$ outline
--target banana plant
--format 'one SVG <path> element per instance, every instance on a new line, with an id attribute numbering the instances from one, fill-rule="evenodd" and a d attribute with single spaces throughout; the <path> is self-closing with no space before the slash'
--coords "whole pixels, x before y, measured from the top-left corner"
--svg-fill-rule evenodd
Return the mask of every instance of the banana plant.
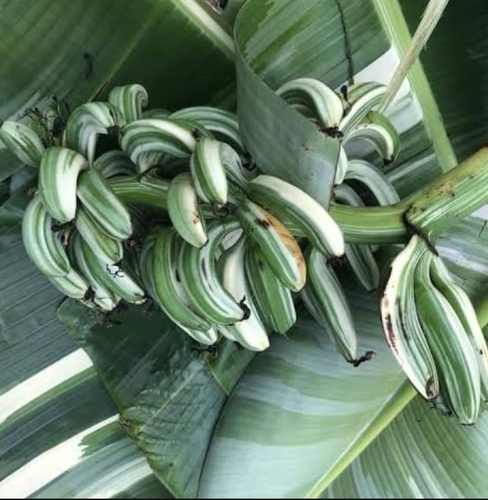
<path id="1" fill-rule="evenodd" d="M 0 445 L 2 460 L 0 495 L 18 497 L 259 497 L 481 496 L 486 488 L 484 466 L 488 460 L 484 444 L 488 422 L 483 412 L 474 427 L 462 427 L 423 404 L 392 356 L 382 331 L 377 295 L 360 288 L 347 268 L 337 272 L 352 312 L 360 349 L 371 358 L 359 366 L 346 363 L 326 333 L 331 329 L 298 305 L 296 324 L 285 336 L 274 334 L 266 351 L 256 354 L 227 340 L 208 348 L 195 341 L 170 320 L 173 310 L 155 311 L 143 305 L 120 309 L 107 318 L 62 295 L 30 263 L 22 246 L 21 223 L 37 182 L 36 168 L 10 162 L 7 153 L 1 160 L 6 200 L 0 208 L 2 261 L 0 265 L 1 330 Z M 330 204 L 340 152 L 336 140 L 322 136 L 315 125 L 278 95 L 290 79 L 315 78 L 332 88 L 369 81 L 388 83 L 409 46 L 423 9 L 417 3 L 389 1 L 345 2 L 314 0 L 230 1 L 222 16 L 199 0 L 170 1 L 132 5 L 120 3 L 109 12 L 98 2 L 69 2 L 67 17 L 53 25 L 54 9 L 26 8 L 14 1 L 6 11 L 8 36 L 15 38 L 14 23 L 42 15 L 39 30 L 18 38 L 18 50 L 28 62 L 7 81 L 1 98 L 5 118 L 33 118 L 47 103 L 67 101 L 75 107 L 90 99 L 101 100 L 112 87 L 138 81 L 148 89 L 152 106 L 171 110 L 212 103 L 231 110 L 237 97 L 239 129 L 245 146 L 265 173 L 299 187 L 341 222 L 339 210 Z M 402 150 L 394 161 L 380 167 L 378 176 L 415 209 L 407 216 L 418 227 L 426 221 L 421 187 L 447 178 L 459 199 L 473 193 L 465 204 L 456 206 L 447 223 L 435 226 L 436 247 L 460 286 L 474 299 L 484 295 L 486 219 L 483 209 L 483 186 L 463 191 L 463 181 L 486 170 L 484 157 L 472 156 L 484 143 L 477 92 L 465 92 L 455 101 L 449 79 L 437 75 L 452 69 L 438 62 L 447 42 L 458 48 L 449 28 L 462 14 L 471 52 L 483 61 L 479 28 L 487 9 L 480 0 L 464 10 L 454 2 L 449 5 L 430 40 L 428 52 L 410 70 L 409 79 L 385 113 L 399 131 Z M 381 234 L 377 221 L 355 220 L 356 230 L 345 231 L 346 242 L 406 244 L 408 234 L 400 212 L 382 206 L 385 224 Z M 79 37 L 87 43 L 86 52 L 58 42 L 82 18 Z M 483 78 L 484 64 L 458 57 L 459 77 L 476 72 Z M 377 259 L 384 274 L 399 248 L 385 247 Z M 476 305 L 480 324 L 488 323 L 484 301 Z M 204 196 L 216 196 L 202 178 Z M 36 43 L 43 30 L 51 45 Z M 447 195 L 443 190 L 435 200 L 442 206 Z M 29 145 L 34 165 L 38 149 Z M 108 248 L 100 238 L 96 242 L 102 252 Z M 240 7 L 232 32 L 226 18 L 232 21 Z M 162 73 L 152 70 L 157 60 Z M 97 183 L 109 193 L 103 179 Z M 127 184 L 118 188 L 127 195 Z"/>

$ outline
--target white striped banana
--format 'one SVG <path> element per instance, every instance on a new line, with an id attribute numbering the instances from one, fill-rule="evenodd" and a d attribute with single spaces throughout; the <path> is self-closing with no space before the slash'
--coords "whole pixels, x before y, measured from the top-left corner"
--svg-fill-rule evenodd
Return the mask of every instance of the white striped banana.
<path id="1" fill-rule="evenodd" d="M 90 286 L 87 282 L 75 269 L 71 268 L 69 272 L 65 276 L 48 278 L 52 284 L 65 295 L 71 298 L 81 300 L 85 298 Z"/>
<path id="2" fill-rule="evenodd" d="M 85 242 L 95 254 L 111 265 L 115 264 L 121 261 L 123 256 L 123 246 L 121 241 L 113 239 L 100 229 L 100 228 L 86 211 L 83 206 L 79 206 L 77 212 L 75 219 L 75 226 Z"/>
<path id="3" fill-rule="evenodd" d="M 86 210 L 98 226 L 111 237 L 120 240 L 126 240 L 131 236 L 133 229 L 130 214 L 127 208 L 119 199 L 115 194 L 109 183 L 104 179 L 98 171 L 91 169 L 82 173 L 79 178 L 77 193 Z"/>
<path id="4" fill-rule="evenodd" d="M 287 220 L 300 229 L 317 249 L 326 255 L 335 256 L 340 256 L 344 254 L 344 239 L 341 229 L 325 209 L 308 194 L 296 187 L 276 177 L 265 175 L 260 175 L 251 181 L 249 187 L 249 197 L 254 201 L 282 220 L 285 225 Z"/>
<path id="5" fill-rule="evenodd" d="M 102 177 L 108 178 L 122 176 L 129 176 L 137 174 L 137 167 L 130 159 L 127 154 L 119 150 L 111 150 L 101 155 L 94 161 L 93 168 L 101 173 Z"/>
<path id="6" fill-rule="evenodd" d="M 181 237 L 191 245 L 199 248 L 206 244 L 208 240 L 205 228 L 205 222 L 198 206 L 196 190 L 191 175 L 187 172 L 180 174 L 171 181 L 168 192 L 167 199 L 167 204 L 169 216 L 174 227 Z"/>
<path id="7" fill-rule="evenodd" d="M 245 260 L 247 279 L 251 293 L 251 298 L 265 323 L 273 331 L 284 334 L 296 323 L 296 312 L 291 292 L 283 284 L 275 275 L 257 248 L 250 246 L 247 250 Z"/>
<path id="8" fill-rule="evenodd" d="M 23 123 L 11 121 L 4 121 L 0 128 L 0 139 L 4 144 L 19 160 L 28 165 L 35 167 L 40 165 L 42 156 L 45 150 L 45 147 L 41 139 L 33 129 Z"/>
<path id="9" fill-rule="evenodd" d="M 313 248 L 306 253 L 307 267 L 307 283 L 301 295 L 305 304 L 318 323 L 326 329 L 332 340 L 344 358 L 349 362 L 357 363 L 357 337 L 350 308 L 340 283 L 327 261 L 326 257 Z"/>
<path id="10" fill-rule="evenodd" d="M 66 146 L 78 152 L 87 159 L 91 165 L 95 158 L 97 139 L 99 134 L 105 135 L 118 133 L 120 127 L 124 122 L 124 118 L 118 108 L 109 103 L 101 102 L 91 102 L 80 106 L 69 116 L 66 126 L 65 134 Z"/>
<path id="11" fill-rule="evenodd" d="M 190 168 L 196 190 L 200 199 L 207 203 L 219 205 L 223 205 L 227 203 L 228 189 L 228 185 L 225 168 L 220 156 L 220 142 L 213 139 L 203 137 L 198 140 L 190 161 Z"/>
<path id="12" fill-rule="evenodd" d="M 151 118 L 136 121 L 126 125 L 121 130 L 120 146 L 130 157 L 133 162 L 137 164 L 140 172 L 144 172 L 153 166 L 160 164 L 167 155 L 177 157 L 190 157 L 196 145 L 196 138 L 188 128 L 168 119 L 161 119 Z"/>
<path id="13" fill-rule="evenodd" d="M 279 280 L 287 287 L 293 291 L 298 291 L 303 288 L 306 278 L 306 268 L 304 256 L 295 238 L 281 222 L 271 214 L 258 205 L 246 198 L 241 202 L 236 211 L 236 215 L 244 231 L 249 237 L 260 249 L 264 257 Z"/>
<path id="14" fill-rule="evenodd" d="M 375 111 L 370 111 L 366 116 L 365 120 L 352 130 L 344 139 L 343 144 L 345 148 L 352 142 L 362 140 L 367 142 L 375 149 L 386 164 L 391 163 L 398 155 L 400 148 L 400 138 L 398 133 L 392 123 L 383 115 Z"/>
<path id="15" fill-rule="evenodd" d="M 471 301 L 466 293 L 461 287 L 454 283 L 447 268 L 439 256 L 433 256 L 430 271 L 432 281 L 434 285 L 448 301 L 460 320 L 471 342 L 472 347 L 477 359 L 480 374 L 481 392 L 483 401 L 488 401 L 488 346 L 481 328 L 474 308 Z"/>
<path id="16" fill-rule="evenodd" d="M 238 224 L 234 222 L 228 222 L 224 224 L 220 222 L 210 222 L 207 229 L 208 243 L 202 248 L 196 248 L 184 242 L 181 249 L 178 265 L 178 272 L 193 309 L 200 315 L 206 318 L 211 322 L 218 325 L 230 325 L 248 318 L 250 310 L 244 297 L 238 303 L 233 297 L 223 286 L 218 275 L 215 259 L 216 253 L 225 235 L 238 228 Z M 171 264 L 175 266 L 175 261 Z"/>
<path id="17" fill-rule="evenodd" d="M 230 141 L 233 145 L 238 147 L 241 151 L 245 151 L 245 147 L 240 136 L 238 123 L 236 115 L 231 112 L 212 107 L 206 107 L 201 106 L 197 107 L 184 108 L 172 114 L 170 118 L 177 119 L 186 119 L 193 120 L 200 123 L 210 131 L 216 134 L 218 138 L 226 141 Z"/>
<path id="18" fill-rule="evenodd" d="M 415 271 L 420 259 L 427 251 L 426 245 L 418 235 L 413 235 L 406 247 L 396 256 L 391 265 L 389 276 L 381 300 L 381 315 L 383 327 L 387 342 L 393 354 L 414 387 L 426 400 L 432 401 L 439 395 L 439 379 L 433 356 L 417 314 L 414 286 Z"/>
<path id="19" fill-rule="evenodd" d="M 339 125 L 340 131 L 346 136 L 363 121 L 366 116 L 373 108 L 379 104 L 386 91 L 387 86 L 374 82 L 369 82 L 350 86 L 347 90 L 347 99 L 344 104 L 344 115 Z"/>
<path id="20" fill-rule="evenodd" d="M 353 180 L 358 181 L 368 188 L 371 192 L 379 205 L 392 205 L 398 203 L 400 199 L 394 187 L 387 177 L 382 171 L 372 164 L 364 160 L 354 159 L 348 161 L 348 168 L 345 176 L 345 180 Z"/>
<path id="21" fill-rule="evenodd" d="M 58 147 L 50 147 L 45 152 L 41 161 L 39 176 L 39 186 L 41 197 L 46 208 L 53 218 L 62 224 L 72 221 L 76 215 L 77 201 L 77 185 L 80 172 L 89 168 L 89 166 L 85 158 L 75 151 L 66 148 Z"/>
<path id="22" fill-rule="evenodd" d="M 114 87 L 109 94 L 108 99 L 109 103 L 118 108 L 121 112 L 124 118 L 125 123 L 129 123 L 142 118 L 143 109 L 148 105 L 148 95 L 146 90 L 141 84 L 133 84 L 129 85 Z"/>
<path id="23" fill-rule="evenodd" d="M 431 254 L 427 251 L 421 258 L 415 272 L 415 300 L 417 312 L 428 343 L 433 354 L 441 382 L 442 395 L 446 400 L 461 424 L 470 425 L 475 423 L 478 417 L 481 397 L 480 386 L 480 376 L 477 359 L 469 338 L 456 312 L 440 291 L 434 286 L 430 274 Z"/>
<path id="24" fill-rule="evenodd" d="M 33 264 L 44 274 L 49 277 L 61 277 L 66 276 L 69 272 L 71 267 L 65 250 L 59 238 L 58 232 L 53 230 L 55 222 L 45 208 L 40 197 L 37 194 L 30 202 L 25 211 L 22 223 L 22 234 L 24 246 L 29 257 Z"/>
<path id="25" fill-rule="evenodd" d="M 225 336 L 240 343 L 245 348 L 255 351 L 263 351 L 269 347 L 269 339 L 265 328 L 253 301 L 246 276 L 245 265 L 245 258 L 247 242 L 246 237 L 241 237 L 239 241 L 225 251 L 219 259 L 219 273 L 224 287 L 232 296 L 236 302 L 244 301 L 249 308 L 249 317 L 232 325 L 222 326 L 218 327 L 219 331 Z"/>
<path id="26" fill-rule="evenodd" d="M 332 129 L 338 127 L 343 115 L 343 106 L 340 97 L 331 89 L 319 80 L 308 78 L 299 78 L 290 81 L 281 86 L 276 92 L 280 96 L 289 104 L 303 106 L 316 118 L 320 126 L 324 129 Z"/>

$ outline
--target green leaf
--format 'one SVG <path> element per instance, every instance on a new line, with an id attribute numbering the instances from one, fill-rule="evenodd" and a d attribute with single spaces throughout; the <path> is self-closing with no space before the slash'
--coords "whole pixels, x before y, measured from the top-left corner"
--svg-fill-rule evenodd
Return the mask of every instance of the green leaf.
<path id="1" fill-rule="evenodd" d="M 416 398 L 394 421 L 381 435 L 344 473 L 327 491 L 326 498 L 483 498 L 486 494 L 488 483 L 486 472 L 488 465 L 488 449 L 487 445 L 488 425 L 488 413 L 483 413 L 474 427 L 463 427 L 447 417 L 443 417 Z"/>
<path id="2" fill-rule="evenodd" d="M 58 291 L 31 265 L 24 251 L 18 225 L 0 234 L 0 284 L 0 367 L 0 450 L 2 464 L 0 475 L 0 496 L 13 498 L 32 496 L 56 498 L 90 495 L 99 496 L 116 495 L 150 476 L 151 472 L 139 450 L 115 423 L 117 411 L 86 355 L 74 342 L 60 323 L 56 321 L 56 309 L 62 298 Z M 163 496 L 168 494 L 161 486 L 159 493 Z"/>
<path id="3" fill-rule="evenodd" d="M 58 309 L 58 316 L 70 329 L 75 338 L 87 351 L 121 413 L 120 424 L 143 451 L 151 467 L 171 493 L 178 497 L 195 497 L 203 463 L 214 426 L 226 399 L 226 394 L 233 386 L 252 357 L 249 353 L 224 344 L 218 351 L 215 359 L 168 319 L 162 312 L 146 313 L 141 307 L 133 307 L 126 311 L 112 314 L 109 321 L 113 324 L 110 328 L 98 324 L 96 315 L 77 301 L 68 300 Z"/>

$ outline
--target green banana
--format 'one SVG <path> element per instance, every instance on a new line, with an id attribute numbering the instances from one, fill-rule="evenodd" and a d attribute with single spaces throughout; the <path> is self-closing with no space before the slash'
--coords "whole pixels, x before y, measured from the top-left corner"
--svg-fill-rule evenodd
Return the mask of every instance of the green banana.
<path id="1" fill-rule="evenodd" d="M 341 185 L 343 182 L 347 171 L 348 165 L 348 158 L 345 151 L 344 147 L 341 145 L 339 148 L 339 154 L 336 166 L 335 178 L 334 179 L 334 185 L 337 186 Z"/>
<path id="2" fill-rule="evenodd" d="M 220 142 L 209 138 L 202 138 L 197 141 L 195 149 L 191 157 L 190 168 L 196 191 L 200 199 L 207 203 L 222 205 L 227 204 L 228 186 L 225 168 L 220 156 Z"/>
<path id="3" fill-rule="evenodd" d="M 289 81 L 282 86 L 275 92 L 291 105 L 296 105 L 305 107 L 311 115 L 315 117 L 320 126 L 326 129 L 339 127 L 338 126 L 343 116 L 343 106 L 340 98 L 334 91 L 318 80 L 310 78 L 300 78 Z"/>
<path id="4" fill-rule="evenodd" d="M 120 240 L 126 240 L 132 235 L 133 229 L 130 214 L 127 208 L 119 199 L 115 194 L 109 183 L 105 180 L 97 170 L 91 169 L 82 173 L 79 178 L 77 194 L 87 212 L 101 229 L 111 237 Z"/>
<path id="5" fill-rule="evenodd" d="M 225 141 L 229 141 L 241 151 L 245 151 L 245 147 L 242 141 L 239 131 L 239 127 L 236 115 L 231 112 L 212 107 L 199 106 L 197 107 L 184 108 L 170 115 L 171 119 L 184 119 L 193 120 L 200 123 L 210 131 L 216 134 L 217 137 Z"/>
<path id="6" fill-rule="evenodd" d="M 79 300 L 84 299 L 89 289 L 89 285 L 85 279 L 75 270 L 73 268 L 64 276 L 49 278 L 50 282 L 65 295 L 71 298 L 77 299 Z"/>
<path id="7" fill-rule="evenodd" d="M 84 254 L 86 265 L 91 273 L 100 283 L 105 288 L 110 291 L 116 296 L 130 303 L 139 304 L 144 303 L 146 299 L 145 292 L 139 285 L 134 277 L 129 274 L 127 269 L 123 269 L 121 264 L 112 265 L 100 256 L 95 254 L 89 246 L 81 239 L 79 243 L 80 251 Z"/>
<path id="8" fill-rule="evenodd" d="M 10 121 L 6 121 L 1 124 L 0 131 L 0 139 L 4 144 L 19 160 L 28 165 L 35 167 L 40 165 L 42 156 L 45 150 L 45 146 L 37 133 L 33 129 L 26 125 L 19 122 Z"/>
<path id="9" fill-rule="evenodd" d="M 77 201 L 77 185 L 80 172 L 89 168 L 89 166 L 85 158 L 78 153 L 69 149 L 55 146 L 47 149 L 44 154 L 41 161 L 39 175 L 39 186 L 41 197 L 46 208 L 53 218 L 62 224 L 72 221 L 76 215 Z"/>
<path id="10" fill-rule="evenodd" d="M 307 284 L 301 293 L 301 297 L 307 307 L 318 323 L 326 329 L 336 347 L 347 361 L 353 363 L 357 362 L 357 337 L 351 312 L 341 285 L 326 259 L 320 252 L 313 248 L 306 253 L 307 269 Z"/>
<path id="11" fill-rule="evenodd" d="M 33 264 L 44 274 L 49 277 L 61 277 L 66 276 L 69 272 L 71 267 L 65 250 L 58 236 L 58 233 L 54 231 L 55 222 L 44 207 L 40 197 L 37 194 L 30 202 L 27 207 L 24 214 L 22 224 L 22 234 L 24 246 L 29 257 Z"/>
<path id="12" fill-rule="evenodd" d="M 205 222 L 198 206 L 197 199 L 197 194 L 193 183 L 192 176 L 187 172 L 180 174 L 171 181 L 168 192 L 167 200 L 167 204 L 169 216 L 174 227 L 181 237 L 191 245 L 199 248 L 206 244 L 208 240 L 205 228 Z"/>
<path id="13" fill-rule="evenodd" d="M 178 265 L 178 272 L 187 295 L 192 309 L 216 325 L 229 325 L 247 319 L 250 310 L 244 296 L 239 303 L 233 297 L 223 286 L 219 278 L 215 261 L 216 254 L 224 236 L 238 228 L 238 222 L 228 222 L 223 224 L 219 221 L 209 223 L 207 230 L 208 242 L 203 248 L 196 248 L 185 242 L 182 245 Z"/>
<path id="14" fill-rule="evenodd" d="M 395 160 L 398 155 L 400 148 L 400 138 L 398 133 L 392 123 L 383 115 L 375 111 L 370 111 L 366 116 L 365 120 L 355 128 L 344 138 L 343 145 L 347 149 L 348 144 L 354 141 L 363 140 L 369 143 L 378 153 L 385 163 L 390 163 Z"/>
<path id="15" fill-rule="evenodd" d="M 188 299 L 184 293 L 184 289 L 181 284 L 182 279 L 176 265 L 180 248 L 181 241 L 175 230 L 171 228 L 163 228 L 159 230 L 155 242 L 153 252 L 153 263 L 149 267 L 147 273 L 151 276 L 154 289 L 158 303 L 164 311 L 175 323 L 183 325 L 185 328 L 201 332 L 207 332 L 211 331 L 213 327 L 210 321 L 193 310 L 188 304 Z"/>
<path id="16" fill-rule="evenodd" d="M 93 272 L 92 266 L 88 264 L 88 257 L 84 249 L 83 242 L 80 233 L 75 233 L 70 240 L 70 249 L 72 261 L 75 263 L 80 273 L 87 281 L 94 293 L 93 303 L 105 311 L 109 311 L 115 308 L 120 301 L 120 297 L 115 294 L 97 274 Z M 86 299 L 84 303 L 89 306 L 91 299 Z"/>
<path id="17" fill-rule="evenodd" d="M 379 205 L 392 205 L 398 203 L 400 199 L 394 187 L 385 174 L 379 169 L 372 164 L 364 160 L 354 159 L 348 161 L 348 168 L 345 176 L 345 180 L 352 180 L 359 181 L 369 189 Z"/>
<path id="18" fill-rule="evenodd" d="M 251 298 L 264 322 L 273 331 L 284 334 L 296 323 L 296 312 L 291 292 L 279 281 L 258 249 L 250 246 L 247 250 L 245 258 L 245 265 Z"/>
<path id="19" fill-rule="evenodd" d="M 126 125 L 121 129 L 120 147 L 128 154 L 133 162 L 137 164 L 140 172 L 145 172 L 151 167 L 160 164 L 166 156 L 183 157 L 189 157 L 195 148 L 196 144 L 196 137 L 188 128 L 169 119 L 161 119 L 151 118 L 149 119 L 142 119 Z"/>
<path id="20" fill-rule="evenodd" d="M 79 106 L 69 117 L 66 124 L 65 139 L 67 147 L 78 152 L 87 159 L 91 165 L 95 158 L 97 139 L 99 134 L 107 135 L 111 134 L 118 133 L 120 127 L 125 122 L 122 114 L 118 108 L 109 103 L 101 102 L 91 102 Z"/>
<path id="21" fill-rule="evenodd" d="M 166 211 L 168 206 L 167 201 L 170 181 L 158 177 L 154 170 L 150 170 L 142 176 L 120 177 L 109 179 L 108 183 L 118 198 L 125 203 L 136 203 L 145 205 L 164 210 Z"/>
<path id="22" fill-rule="evenodd" d="M 434 285 L 430 276 L 431 254 L 426 252 L 421 258 L 415 272 L 415 302 L 420 321 L 429 345 L 435 360 L 439 375 L 442 381 L 443 396 L 461 424 L 470 425 L 475 423 L 479 414 L 481 394 L 480 389 L 480 376 L 477 359 L 469 338 L 456 312 L 445 297 Z"/>
<path id="23" fill-rule="evenodd" d="M 108 178 L 122 176 L 129 176 L 137 174 L 137 167 L 123 151 L 117 150 L 112 150 L 103 154 L 94 161 L 93 168 L 98 171 L 103 177 Z"/>
<path id="24" fill-rule="evenodd" d="M 442 294 L 447 300 L 459 318 L 470 341 L 477 360 L 480 374 L 481 392 L 483 401 L 488 401 L 488 347 L 484 335 L 477 318 L 476 312 L 469 297 L 463 289 L 452 281 L 449 271 L 439 256 L 433 256 L 430 271 L 432 281 L 434 285 Z"/>
<path id="25" fill-rule="evenodd" d="M 85 242 L 95 254 L 111 265 L 115 264 L 121 261 L 123 256 L 123 246 L 121 242 L 112 238 L 103 232 L 87 212 L 83 206 L 79 206 L 77 212 L 75 219 L 75 226 Z"/>
<path id="26" fill-rule="evenodd" d="M 304 234 L 318 250 L 327 255 L 340 256 L 344 254 L 344 240 L 341 229 L 324 208 L 304 191 L 276 177 L 265 175 L 260 175 L 251 181 L 249 185 L 249 198 L 254 201 L 282 220 L 285 225 L 288 220 Z"/>
<path id="27" fill-rule="evenodd" d="M 259 247 L 263 256 L 277 277 L 285 286 L 293 291 L 298 291 L 304 286 L 306 278 L 306 269 L 304 257 L 298 244 L 294 237 L 278 219 L 258 205 L 246 198 L 241 202 L 236 211 L 236 215 L 242 227 L 251 240 Z"/>
<path id="28" fill-rule="evenodd" d="M 265 328 L 253 301 L 246 276 L 245 267 L 245 258 L 247 242 L 245 237 L 241 237 L 239 241 L 225 251 L 219 259 L 219 272 L 223 286 L 232 296 L 236 302 L 245 301 L 249 309 L 249 317 L 232 325 L 223 326 L 219 326 L 219 331 L 225 336 L 240 343 L 245 348 L 255 351 L 263 351 L 269 347 L 269 339 Z"/>
<path id="29" fill-rule="evenodd" d="M 344 115 L 339 125 L 339 129 L 345 137 L 355 128 L 359 125 L 373 108 L 379 104 L 387 88 L 385 85 L 375 82 L 369 82 L 350 86 L 347 90 L 347 99 L 343 97 L 344 103 Z"/>
<path id="30" fill-rule="evenodd" d="M 426 400 L 433 401 L 439 395 L 439 379 L 433 356 L 417 313 L 417 302 L 414 292 L 414 278 L 416 268 L 421 258 L 427 251 L 426 243 L 417 235 L 413 235 L 404 249 L 396 256 L 391 265 L 389 276 L 381 300 L 381 315 L 383 327 L 387 342 L 393 354 L 414 387 Z"/>
<path id="31" fill-rule="evenodd" d="M 146 90 L 141 84 L 133 84 L 113 88 L 109 94 L 108 99 L 109 103 L 113 105 L 120 110 L 125 122 L 129 123 L 142 118 L 142 111 L 148 104 L 148 95 Z"/>

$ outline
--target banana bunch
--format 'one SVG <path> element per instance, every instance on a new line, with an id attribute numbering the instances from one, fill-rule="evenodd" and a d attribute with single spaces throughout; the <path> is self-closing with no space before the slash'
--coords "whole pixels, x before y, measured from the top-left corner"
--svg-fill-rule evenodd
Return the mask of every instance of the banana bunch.
<path id="1" fill-rule="evenodd" d="M 191 107 L 172 113 L 162 109 L 144 110 L 148 103 L 147 91 L 139 85 L 129 85 L 111 90 L 107 102 L 93 102 L 79 106 L 66 120 L 61 140 L 56 143 L 44 141 L 32 127 L 11 122 L 4 123 L 0 130 L 1 138 L 22 160 L 39 167 L 39 189 L 26 211 L 23 223 L 23 238 L 28 255 L 36 266 L 64 293 L 99 311 L 109 312 L 122 301 L 139 304 L 149 297 L 183 330 L 200 343 L 211 345 L 223 336 L 255 351 L 267 349 L 271 332 L 286 333 L 296 321 L 294 294 L 303 291 L 308 275 L 319 281 L 321 271 L 314 260 L 304 256 L 302 249 L 308 240 L 310 254 L 328 259 L 341 257 L 346 250 L 342 232 L 326 210 L 308 195 L 291 184 L 249 168 L 249 156 L 241 139 L 236 118 L 231 113 L 208 107 Z M 336 342 L 348 360 L 356 361 L 354 339 L 342 342 L 338 314 L 351 315 L 336 279 L 328 301 L 322 300 L 320 313 L 323 320 L 330 314 Z M 154 215 L 156 224 L 152 224 L 136 213 L 137 206 L 145 206 Z M 142 243 L 134 249 L 136 236 Z M 343 311 L 333 309 L 340 303 Z"/>
<path id="2" fill-rule="evenodd" d="M 488 348 L 471 302 L 465 292 L 455 284 L 440 257 L 434 254 L 424 240 L 418 235 L 414 235 L 406 246 L 392 262 L 389 276 L 381 301 L 381 312 L 383 327 L 390 348 L 405 373 L 417 391 L 441 410 L 455 416 L 461 424 L 470 425 L 476 422 L 480 409 L 480 404 L 486 402 L 488 397 Z"/>

